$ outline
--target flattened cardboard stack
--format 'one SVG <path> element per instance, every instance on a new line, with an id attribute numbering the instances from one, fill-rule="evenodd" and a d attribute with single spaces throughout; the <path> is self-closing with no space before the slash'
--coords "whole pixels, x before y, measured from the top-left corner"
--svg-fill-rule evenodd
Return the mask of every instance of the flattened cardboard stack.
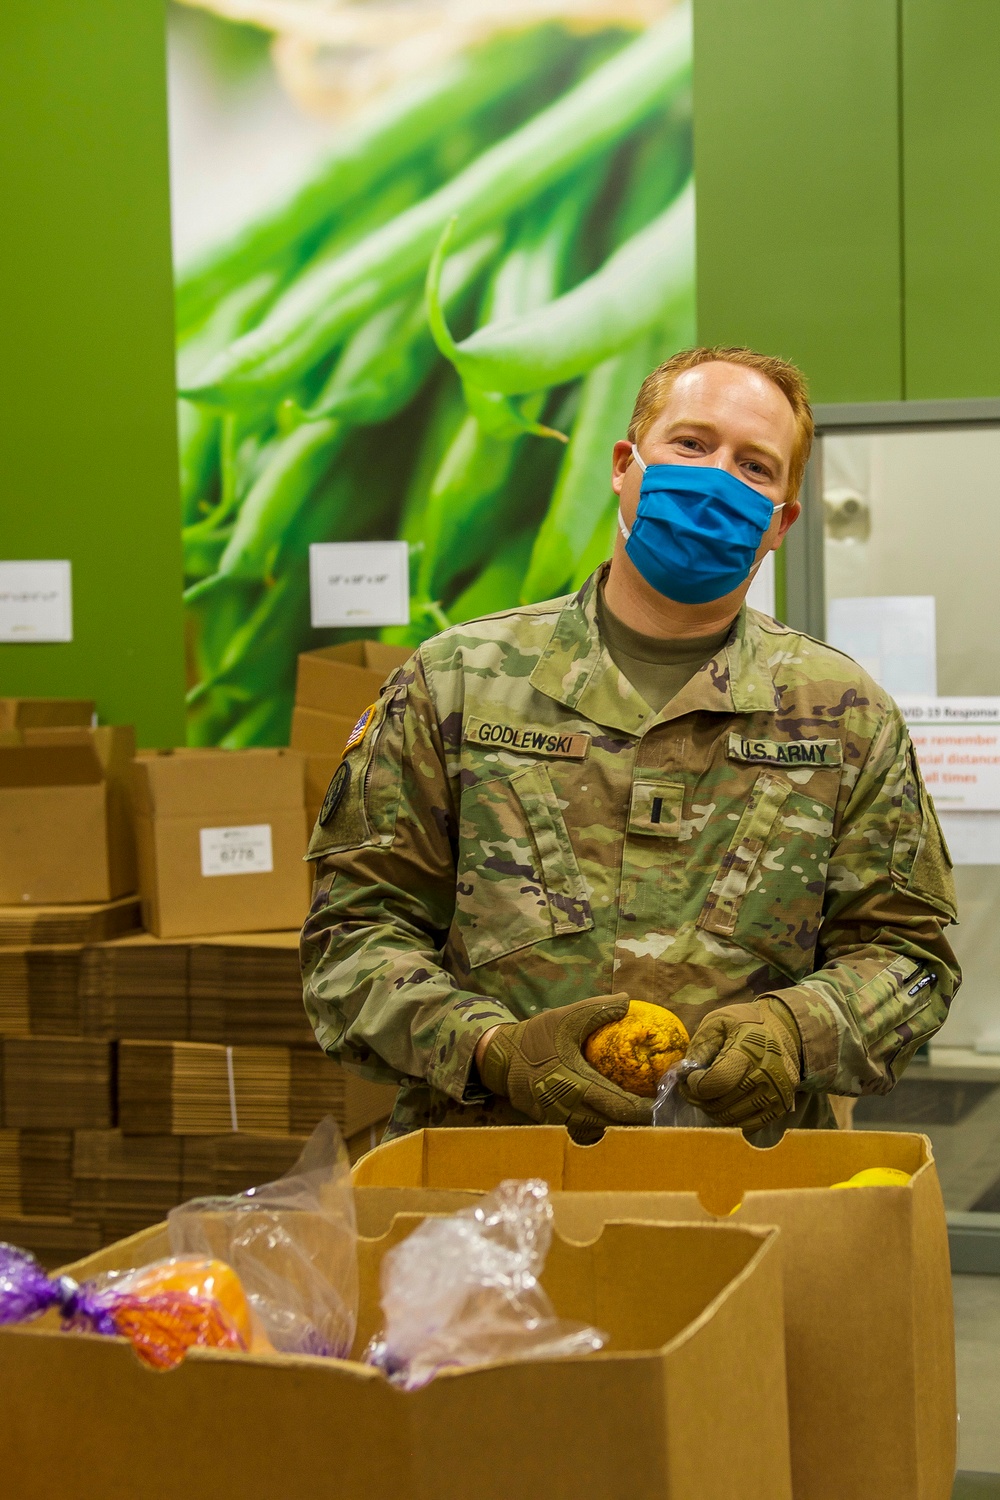
<path id="1" fill-rule="evenodd" d="M 188 1035 L 188 978 L 191 944 L 163 942 L 143 932 L 117 941 L 87 946 L 81 957 L 79 983 L 81 1029 L 84 1034 L 107 1038 L 186 1039 Z"/>
<path id="2" fill-rule="evenodd" d="M 229 1129 L 264 1134 L 307 1136 L 327 1113 L 333 1115 L 346 1138 L 386 1117 L 396 1090 L 361 1079 L 334 1065 L 317 1047 L 310 1050 L 278 1047 L 218 1046 L 212 1044 L 123 1041 L 119 1049 L 118 1097 L 120 1126 L 128 1133 L 146 1134 L 213 1135 Z"/>
<path id="3" fill-rule="evenodd" d="M 73 1191 L 73 1133 L 69 1131 L 0 1129 L 0 1215 L 57 1217 L 68 1218 L 72 1215 Z"/>
<path id="4" fill-rule="evenodd" d="M 73 1035 L 81 1030 L 79 990 L 80 965 L 83 948 L 80 944 L 30 947 L 0 947 L 0 1035 L 16 1036 Z"/>
<path id="5" fill-rule="evenodd" d="M 114 1122 L 113 1067 L 113 1044 L 98 1039 L 77 1037 L 48 1038 L 5 1037 L 2 1042 L 3 1086 L 3 1124 L 6 1128 L 31 1129 L 109 1128 Z"/>
<path id="6" fill-rule="evenodd" d="M 167 1378 L 142 1367 L 123 1340 L 67 1335 L 39 1325 L 0 1329 L 0 1373 L 7 1403 L 0 1429 L 0 1468 L 11 1491 L 26 1500 L 73 1494 L 76 1500 L 104 1500 L 140 1475 L 143 1500 L 210 1500 L 231 1490 L 237 1473 L 242 1500 L 302 1500 L 321 1495 L 379 1500 L 509 1500 L 513 1496 L 586 1497 L 595 1500 L 791 1500 L 778 1235 L 771 1229 L 598 1221 L 582 1240 L 555 1234 L 542 1278 L 557 1315 L 601 1327 L 611 1336 L 601 1354 L 493 1363 L 471 1371 L 445 1371 L 418 1391 L 402 1393 L 359 1357 L 383 1318 L 378 1302 L 382 1256 L 417 1227 L 423 1215 L 407 1213 L 379 1238 L 358 1240 L 360 1310 L 351 1360 L 193 1351 Z M 162 1225 L 66 1268 L 76 1279 L 151 1261 L 170 1252 Z"/>
<path id="7" fill-rule="evenodd" d="M 330 781 L 340 762 L 344 746 L 359 717 L 378 699 L 380 689 L 391 673 L 409 659 L 412 650 L 374 641 L 356 641 L 299 654 L 295 704 L 292 721 L 291 746 L 306 756 L 306 805 L 309 827 L 314 825 Z"/>
<path id="8" fill-rule="evenodd" d="M 7 946 L 84 944 L 112 940 L 123 934 L 138 930 L 140 925 L 140 903 L 138 895 L 129 895 L 107 902 L 28 905 L 0 905 L 0 948 Z"/>
<path id="9" fill-rule="evenodd" d="M 251 1036 L 256 1042 L 278 1045 L 300 1045 L 315 1049 L 315 1039 L 303 1006 L 298 932 L 249 934 L 245 939 L 234 935 L 206 939 L 190 948 L 189 987 L 190 1040 L 233 1045 Z"/>

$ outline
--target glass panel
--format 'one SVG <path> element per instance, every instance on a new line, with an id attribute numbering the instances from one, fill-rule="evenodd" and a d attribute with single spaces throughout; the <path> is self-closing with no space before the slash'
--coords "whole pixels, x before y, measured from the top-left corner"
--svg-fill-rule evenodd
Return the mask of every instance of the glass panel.
<path id="1" fill-rule="evenodd" d="M 825 436 L 822 443 L 826 600 L 831 631 L 837 619 L 863 613 L 832 601 L 880 596 L 933 596 L 936 621 L 936 692 L 941 695 L 1000 695 L 1000 428 L 952 429 Z M 931 1048 L 931 1062 L 914 1066 L 892 1096 L 862 1100 L 856 1111 L 857 1125 L 926 1128 L 934 1141 L 949 1209 L 1000 1210 L 1000 813 L 943 812 L 942 821 L 958 857 L 994 858 L 998 863 L 955 865 L 961 925 L 950 932 L 966 977 L 950 1019 Z M 900 698 L 908 666 L 902 654 L 886 669 L 886 685 Z M 978 819 L 979 850 L 970 846 L 967 819 Z M 887 679 L 893 669 L 904 675 L 894 684 Z"/>

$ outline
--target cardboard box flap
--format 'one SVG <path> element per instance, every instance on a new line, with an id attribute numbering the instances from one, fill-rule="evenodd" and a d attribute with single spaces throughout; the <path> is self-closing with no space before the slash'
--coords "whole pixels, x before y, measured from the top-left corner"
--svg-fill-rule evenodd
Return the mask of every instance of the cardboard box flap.
<path id="1" fill-rule="evenodd" d="M 76 785 L 93 785 L 104 781 L 104 770 L 95 748 L 91 742 L 65 745 L 12 746 L 0 744 L 0 787 L 62 787 Z"/>
<path id="2" fill-rule="evenodd" d="M 173 817 L 206 817 L 214 822 L 253 823 L 265 821 L 268 811 L 297 810 L 304 807 L 304 763 L 302 755 L 287 749 L 258 749 L 177 754 L 169 751 L 139 756 L 134 763 L 133 790 L 139 810 L 160 820 Z"/>
<path id="3" fill-rule="evenodd" d="M 412 649 L 374 641 L 354 641 L 301 654 L 298 659 L 295 703 L 298 707 L 335 715 L 352 714 L 356 717 L 378 694 L 380 688 L 392 672 L 407 661 L 412 654 Z"/>
<path id="4" fill-rule="evenodd" d="M 498 1127 L 476 1132 L 443 1129 L 415 1132 L 374 1149 L 354 1167 L 355 1185 L 489 1191 L 506 1177 L 542 1176 L 553 1190 L 576 1191 L 693 1193 L 694 1184 L 700 1184 L 702 1206 L 711 1213 L 724 1216 L 748 1194 L 828 1187 L 872 1166 L 894 1167 L 915 1174 L 934 1160 L 927 1137 L 894 1132 L 839 1132 L 789 1131 L 777 1146 L 765 1150 L 752 1146 L 738 1130 L 643 1129 L 611 1127 L 597 1144 L 579 1147 L 561 1127 Z"/>
<path id="5" fill-rule="evenodd" d="M 708 1316 L 730 1287 L 748 1276 L 762 1257 L 773 1251 L 780 1231 L 769 1227 L 692 1224 L 671 1225 L 617 1220 L 597 1225 L 591 1238 L 577 1242 L 555 1231 L 541 1280 L 559 1316 L 597 1326 L 610 1335 L 606 1353 L 646 1353 L 663 1350 L 689 1335 L 699 1319 Z M 407 1237 L 431 1214 L 401 1211 L 382 1235 L 358 1240 L 361 1313 L 351 1358 L 358 1359 L 381 1324 L 380 1272 L 383 1255 Z M 82 1281 L 111 1270 L 125 1270 L 170 1254 L 167 1227 L 159 1224 L 61 1269 L 61 1273 Z"/>
<path id="6" fill-rule="evenodd" d="M 22 730 L 35 726 L 58 725 L 91 725 L 95 708 L 94 700 L 54 698 L 32 698 L 0 697 L 0 730 Z"/>

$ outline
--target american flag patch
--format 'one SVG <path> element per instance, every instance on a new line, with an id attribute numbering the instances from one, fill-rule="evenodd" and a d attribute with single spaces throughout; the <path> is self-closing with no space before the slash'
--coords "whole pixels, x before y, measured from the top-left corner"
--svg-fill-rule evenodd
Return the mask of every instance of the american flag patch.
<path id="1" fill-rule="evenodd" d="M 362 740 L 368 728 L 377 705 L 372 703 L 362 714 L 353 728 L 347 740 L 343 753 L 345 754 Z"/>

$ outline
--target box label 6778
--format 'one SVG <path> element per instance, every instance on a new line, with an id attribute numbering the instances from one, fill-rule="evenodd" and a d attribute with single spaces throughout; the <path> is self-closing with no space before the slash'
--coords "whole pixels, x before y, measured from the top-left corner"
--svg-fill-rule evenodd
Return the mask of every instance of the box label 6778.
<path id="1" fill-rule="evenodd" d="M 200 829 L 201 872 L 204 877 L 273 872 L 272 834 L 270 824 L 251 825 Z"/>

